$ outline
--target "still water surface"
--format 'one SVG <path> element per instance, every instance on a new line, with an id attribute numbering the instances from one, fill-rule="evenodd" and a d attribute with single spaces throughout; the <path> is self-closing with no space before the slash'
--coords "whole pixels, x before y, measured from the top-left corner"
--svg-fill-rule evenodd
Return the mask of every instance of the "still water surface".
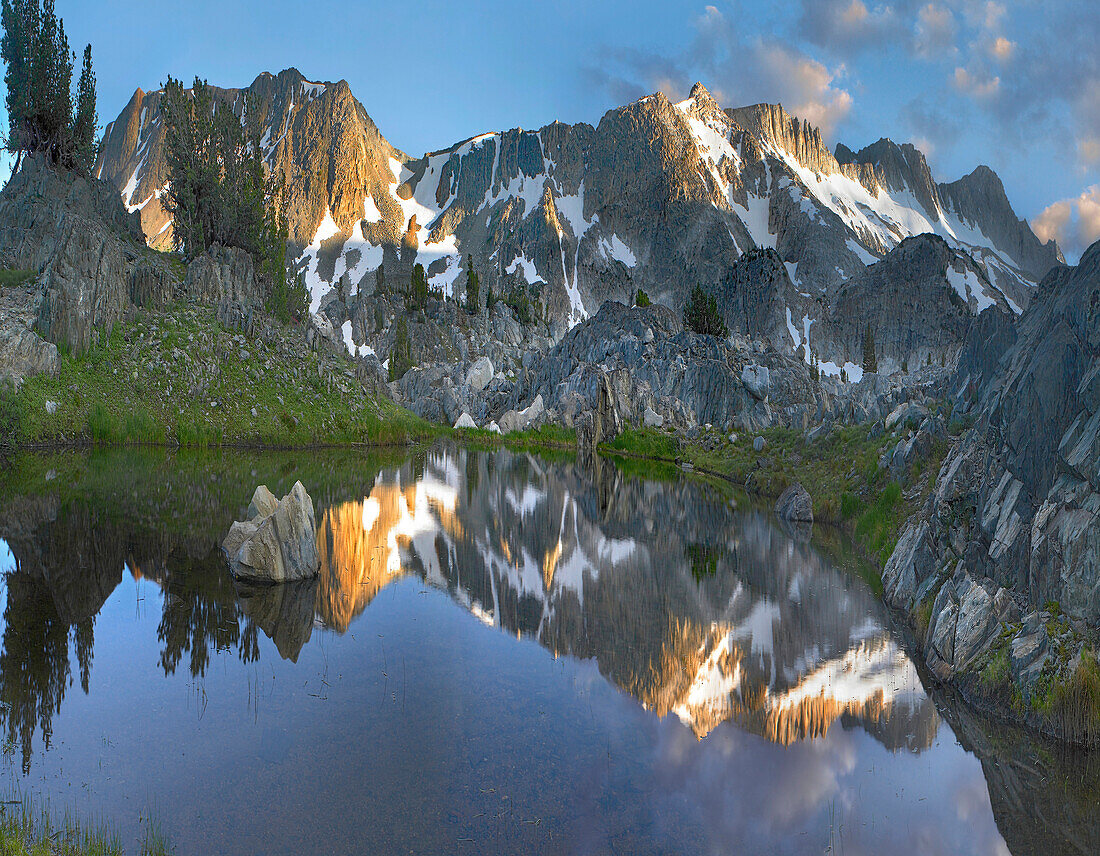
<path id="1" fill-rule="evenodd" d="M 179 853 L 826 853 L 908 854 L 1097 852 L 1100 776 L 1093 758 L 1057 750 L 987 721 L 938 692 L 932 697 L 843 541 L 783 528 L 771 513 L 703 484 L 626 475 L 605 462 L 594 469 L 505 451 L 483 453 L 444 445 L 408 459 L 333 453 L 196 456 L 130 452 L 20 459 L 7 473 L 0 503 L 0 570 L 4 573 L 0 699 L 9 785 L 84 817 L 109 819 L 129 847 L 153 819 Z M 314 497 L 323 570 L 315 582 L 263 589 L 235 587 L 218 544 L 261 481 L 281 495 L 299 477 Z"/>

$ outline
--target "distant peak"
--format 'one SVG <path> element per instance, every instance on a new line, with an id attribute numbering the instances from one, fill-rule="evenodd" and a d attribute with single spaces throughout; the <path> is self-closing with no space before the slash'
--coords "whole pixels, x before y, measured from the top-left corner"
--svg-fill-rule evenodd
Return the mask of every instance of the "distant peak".
<path id="1" fill-rule="evenodd" d="M 701 97 L 710 98 L 712 97 L 704 85 L 700 82 L 696 82 L 692 87 L 689 94 L 689 98 L 697 98 Z"/>

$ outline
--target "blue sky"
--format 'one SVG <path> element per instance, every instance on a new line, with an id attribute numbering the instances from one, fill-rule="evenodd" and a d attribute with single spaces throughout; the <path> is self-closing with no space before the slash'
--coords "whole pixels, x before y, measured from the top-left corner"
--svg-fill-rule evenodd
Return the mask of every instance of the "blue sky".
<path id="1" fill-rule="evenodd" d="M 1000 173 L 1018 215 L 1028 217 L 1043 235 L 1056 235 L 1071 257 L 1100 234 L 1100 21 L 1092 0 L 994 2 L 990 0 L 779 0 L 775 2 L 735 2 L 544 0 L 540 2 L 344 2 L 275 0 L 164 2 L 56 0 L 74 50 L 91 41 L 98 78 L 101 124 L 115 117 L 138 86 L 155 90 L 169 73 L 189 81 L 197 74 L 222 86 L 245 86 L 260 72 L 296 66 L 311 80 L 346 79 L 387 139 L 414 156 L 484 131 L 539 126 L 554 120 L 597 122 L 605 110 L 657 89 L 680 98 L 700 79 L 724 106 L 776 100 L 821 127 L 830 146 L 841 140 L 855 150 L 883 136 L 915 143 L 926 152 L 938 180 L 954 180 L 984 162 Z"/>

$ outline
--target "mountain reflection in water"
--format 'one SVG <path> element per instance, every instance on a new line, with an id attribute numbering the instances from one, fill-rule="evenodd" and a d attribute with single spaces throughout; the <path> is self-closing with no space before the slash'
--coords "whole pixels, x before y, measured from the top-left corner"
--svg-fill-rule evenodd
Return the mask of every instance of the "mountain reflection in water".
<path id="1" fill-rule="evenodd" d="M 403 574 L 414 574 L 443 590 L 487 624 L 536 640 L 555 654 L 596 660 L 602 674 L 660 716 L 676 714 L 701 738 L 726 719 L 780 744 L 823 734 L 842 715 L 862 724 L 886 744 L 918 750 L 932 743 L 938 718 L 910 661 L 886 630 L 880 608 L 867 588 L 823 559 L 809 543 L 792 541 L 763 511 L 740 512 L 700 486 L 622 481 L 609 508 L 599 513 L 591 487 L 570 469 L 543 466 L 527 456 L 482 456 L 459 452 L 430 454 L 417 478 L 400 471 L 383 473 L 366 497 L 325 508 L 317 526 L 322 568 L 315 609 L 319 619 L 342 633 L 388 583 Z M 288 626 L 267 626 L 282 652 L 282 637 L 303 638 L 303 632 Z M 698 554 L 708 556 L 708 569 L 699 573 Z"/>
<path id="2" fill-rule="evenodd" d="M 55 721 L 72 702 L 66 695 L 96 696 L 96 653 L 105 651 L 96 633 L 132 633 L 107 607 L 124 591 L 135 593 L 137 618 L 150 611 L 159 680 L 185 677 L 201 695 L 200 722 L 206 709 L 206 686 L 234 660 L 247 670 L 249 706 L 264 674 L 276 675 L 266 637 L 285 665 L 314 662 L 319 647 L 328 675 L 327 639 L 377 636 L 387 657 L 372 602 L 409 584 L 445 592 L 451 604 L 510 637 L 525 638 L 621 690 L 662 772 L 643 786 L 636 770 L 613 793 L 628 836 L 642 851 L 668 849 L 629 812 L 629 794 L 645 786 L 654 805 L 692 779 L 715 805 L 693 805 L 711 827 L 700 840 L 718 841 L 755 823 L 750 792 L 727 791 L 729 771 L 721 761 L 730 751 L 774 767 L 758 796 L 775 801 L 815 764 L 855 772 L 852 741 L 835 733 L 865 733 L 887 751 L 942 769 L 945 740 L 961 756 L 954 736 L 983 763 L 990 796 L 967 797 L 967 812 L 991 812 L 1012 853 L 1097 851 L 1100 827 L 1091 796 L 1100 790 L 1099 764 L 1080 753 L 1060 756 L 1027 734 L 995 726 L 944 695 L 938 699 L 946 726 L 868 586 L 804 535 L 785 530 L 770 512 L 736 505 L 705 484 L 629 479 L 604 462 L 595 472 L 504 450 L 484 453 L 444 445 L 404 461 L 378 462 L 358 456 L 321 458 L 303 479 L 314 495 L 322 569 L 317 580 L 274 587 L 234 585 L 218 544 L 260 481 L 281 496 L 301 473 L 295 458 L 163 458 L 111 453 L 93 457 L 77 491 L 38 477 L 39 489 L 0 494 L 0 566 L 5 579 L 0 660 L 0 719 L 9 746 L 18 747 L 25 776 L 53 743 Z M 420 757 L 414 747 L 397 744 L 384 753 L 394 771 Z M 446 850 L 443 838 L 392 838 L 393 846 Z M 758 835 L 788 835 L 780 815 L 794 817 L 794 800 Z M 472 771 L 496 751 L 469 737 Z M 284 699 L 283 716 L 305 714 L 303 700 L 301 689 Z M 338 779 L 335 758 L 318 770 L 315 791 Z M 486 664 L 510 675 L 519 693 L 533 691 L 499 658 Z M 512 850 L 530 846 L 535 830 L 521 826 Z M 314 760 L 289 772 L 308 783 Z M 191 844 L 219 842 L 213 826 Z M 540 751 L 516 738 L 515 756 Z M 552 757 L 585 743 L 575 734 Z M 394 806 L 383 800 L 375 809 L 386 822 Z M 241 853 L 268 844 L 240 839 Z M 496 705 L 521 705 L 507 690 Z M 907 852 L 933 852 L 917 841 Z M 420 788 L 425 774 L 409 773 Z M 375 758 L 371 769 L 391 770 Z"/>

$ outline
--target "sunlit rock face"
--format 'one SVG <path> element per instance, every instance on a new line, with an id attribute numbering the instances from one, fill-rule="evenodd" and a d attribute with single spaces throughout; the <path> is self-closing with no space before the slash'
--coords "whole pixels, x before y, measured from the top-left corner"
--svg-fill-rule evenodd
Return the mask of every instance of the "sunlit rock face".
<path id="1" fill-rule="evenodd" d="M 485 455 L 455 449 L 430 454 L 420 467 L 382 473 L 368 496 L 325 509 L 317 532 L 323 567 L 316 611 L 325 624 L 343 631 L 389 581 L 409 572 L 442 589 L 487 624 L 534 638 L 556 654 L 595 659 L 605 676 L 659 716 L 675 714 L 700 737 L 729 719 L 780 744 L 824 734 L 839 717 L 859 722 L 889 746 L 917 749 L 931 744 L 938 720 L 913 666 L 885 629 L 884 616 L 872 594 L 851 576 L 832 567 L 810 544 L 793 540 L 764 513 L 739 511 L 713 493 L 696 485 L 647 483 L 610 473 L 610 485 L 567 465 L 549 468 L 530 456 L 501 452 Z"/>

